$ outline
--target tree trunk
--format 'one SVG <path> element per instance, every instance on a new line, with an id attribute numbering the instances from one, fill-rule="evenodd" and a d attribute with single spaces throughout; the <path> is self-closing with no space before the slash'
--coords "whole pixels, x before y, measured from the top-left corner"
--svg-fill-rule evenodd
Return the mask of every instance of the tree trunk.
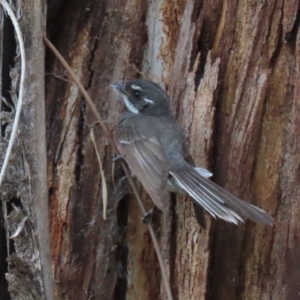
<path id="1" fill-rule="evenodd" d="M 12 7 L 19 21 L 24 38 L 26 62 L 26 77 L 24 87 L 24 95 L 22 112 L 16 140 L 4 181 L 1 187 L 1 228 L 2 232 L 1 239 L 1 280 L 2 285 L 0 291 L 1 299 L 53 299 L 53 284 L 51 268 L 51 252 L 50 246 L 47 178 L 47 164 L 45 130 L 44 64 L 45 58 L 42 39 L 44 30 L 44 9 L 41 1 L 22 0 L 22 4 L 18 2 Z M 1 92 L 4 100 L 1 104 L 1 162 L 3 160 L 11 130 L 18 97 L 20 77 L 20 51 L 19 44 L 14 39 L 15 32 L 9 17 L 3 15 L 1 6 L 1 67 Z M 5 274 L 7 282 L 2 281 Z"/>
<path id="2" fill-rule="evenodd" d="M 300 70 L 299 1 L 222 1 L 218 0 L 152 1 L 140 0 L 110 1 L 54 0 L 48 4 L 47 34 L 81 80 L 108 126 L 113 131 L 124 105 L 110 89 L 108 84 L 125 79 L 141 77 L 153 80 L 163 86 L 172 97 L 172 110 L 185 132 L 190 151 L 196 165 L 208 168 L 214 172 L 213 180 L 236 195 L 268 211 L 275 219 L 275 226 L 257 225 L 249 221 L 237 226 L 206 216 L 207 230 L 200 229 L 195 219 L 191 200 L 187 197 L 172 197 L 168 214 L 156 213 L 153 222 L 160 243 L 170 282 L 174 299 L 204 299 L 208 300 L 257 299 L 263 300 L 298 299 L 300 249 L 298 220 L 300 216 L 298 200 L 300 196 L 299 180 L 300 84 L 298 79 Z M 52 253 L 52 264 L 54 272 L 55 299 L 167 299 L 153 246 L 147 228 L 141 221 L 142 214 L 131 192 L 124 187 L 123 174 L 118 162 L 112 163 L 112 150 L 77 88 L 64 69 L 51 53 L 46 54 L 46 133 Z M 90 135 L 93 126 L 108 188 L 107 220 L 103 219 L 101 176 L 96 154 Z M 36 120 L 29 113 L 30 121 L 24 116 L 28 126 L 43 128 L 43 119 Z M 44 142 L 31 139 L 26 132 L 27 150 Z M 143 189 L 139 186 L 148 209 L 152 205 Z M 21 196 L 20 200 L 27 215 L 31 211 Z M 1 259 L 13 256 L 0 248 Z M 15 198 L 14 194 L 8 194 L 5 204 Z M 28 43 L 27 27 L 22 23 L 25 37 Z M 38 197 L 40 191 L 32 189 L 33 197 Z M 21 170 L 21 162 L 17 160 L 17 167 Z M 37 164 L 29 159 L 30 167 Z M 6 239 L 3 229 L 0 238 Z M 32 212 L 38 221 L 38 212 Z M 35 246 L 42 254 L 46 251 Z M 13 214 L 12 209 L 7 211 L 9 216 Z M 32 299 L 41 299 L 33 294 Z"/>

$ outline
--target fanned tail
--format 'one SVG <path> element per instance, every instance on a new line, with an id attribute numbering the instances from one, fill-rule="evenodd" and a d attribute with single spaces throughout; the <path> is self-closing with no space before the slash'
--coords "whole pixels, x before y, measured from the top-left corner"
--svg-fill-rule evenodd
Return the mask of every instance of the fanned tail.
<path id="1" fill-rule="evenodd" d="M 261 209 L 236 197 L 201 175 L 197 169 L 191 168 L 190 169 L 181 171 L 171 171 L 170 173 L 174 178 L 177 184 L 191 196 L 198 203 L 203 207 L 214 217 L 218 217 L 237 225 L 239 221 L 243 222 L 242 216 L 258 223 L 263 223 L 273 225 L 274 221 L 270 215 Z"/>

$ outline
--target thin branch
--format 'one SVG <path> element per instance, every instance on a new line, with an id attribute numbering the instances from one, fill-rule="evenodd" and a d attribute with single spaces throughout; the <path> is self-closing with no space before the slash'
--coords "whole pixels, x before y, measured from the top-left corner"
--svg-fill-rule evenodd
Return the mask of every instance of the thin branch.
<path id="1" fill-rule="evenodd" d="M 69 81 L 61 76 L 57 75 L 56 75 L 53 73 L 45 73 L 45 76 L 53 76 L 53 77 L 61 80 L 65 82 L 69 82 Z"/>
<path id="2" fill-rule="evenodd" d="M 19 24 L 15 15 L 13 11 L 9 5 L 6 0 L 0 0 L 0 2 L 11 19 L 16 33 L 19 44 L 21 57 L 21 69 L 20 84 L 18 101 L 14 121 L 10 138 L 4 160 L 1 170 L 0 175 L 0 187 L 2 184 L 5 173 L 9 160 L 14 142 L 16 137 L 20 116 L 22 106 L 23 98 L 24 85 L 26 66 L 25 48 L 23 39 Z"/>
<path id="3" fill-rule="evenodd" d="M 119 152 L 109 131 L 105 123 L 102 119 L 95 105 L 85 89 L 78 78 L 74 73 L 68 64 L 55 47 L 48 39 L 45 35 L 44 37 L 44 42 L 50 49 L 65 68 L 68 72 L 76 84 L 83 95 L 87 103 L 90 107 L 101 127 L 114 152 L 117 153 Z M 169 300 L 173 300 L 171 290 L 168 279 L 166 270 L 156 236 L 153 228 L 151 224 L 147 223 L 148 228 L 156 253 L 159 263 L 166 292 Z M 142 202 L 141 198 L 129 172 L 127 165 L 121 161 L 121 165 L 126 175 L 134 193 L 144 216 L 146 214 L 146 210 Z"/>
<path id="4" fill-rule="evenodd" d="M 103 219 L 106 220 L 107 218 L 107 206 L 108 198 L 107 185 L 105 176 L 101 159 L 96 143 L 95 138 L 94 132 L 92 126 L 90 129 L 90 136 L 95 150 L 99 166 L 100 170 L 101 178 L 102 185 L 101 183 L 102 190 L 103 206 Z"/>

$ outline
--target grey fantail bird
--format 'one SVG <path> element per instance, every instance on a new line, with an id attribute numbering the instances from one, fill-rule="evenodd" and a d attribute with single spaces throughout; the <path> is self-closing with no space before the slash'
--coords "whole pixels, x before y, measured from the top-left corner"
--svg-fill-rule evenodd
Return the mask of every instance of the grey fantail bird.
<path id="1" fill-rule="evenodd" d="M 177 122 L 170 112 L 170 100 L 168 95 L 159 85 L 147 80 L 138 79 L 129 81 L 115 83 L 111 85 L 121 93 L 127 109 L 120 117 L 116 134 L 117 147 L 133 172 L 141 182 L 151 197 L 155 205 L 164 211 L 169 200 L 169 192 L 185 191 L 194 199 L 196 203 L 204 208 L 214 217 L 218 217 L 236 224 L 244 217 L 259 223 L 273 224 L 273 218 L 263 210 L 237 198 L 208 179 L 212 174 L 207 170 L 200 168 L 196 168 L 187 162 L 188 154 L 182 132 Z"/>

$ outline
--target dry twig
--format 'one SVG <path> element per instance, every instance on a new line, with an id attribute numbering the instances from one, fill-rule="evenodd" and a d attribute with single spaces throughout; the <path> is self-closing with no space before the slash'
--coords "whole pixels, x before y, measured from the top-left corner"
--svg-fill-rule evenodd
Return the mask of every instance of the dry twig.
<path id="1" fill-rule="evenodd" d="M 106 220 L 107 218 L 107 206 L 108 198 L 107 185 L 104 172 L 100 155 L 96 144 L 94 132 L 92 126 L 90 129 L 90 134 L 91 138 L 96 154 L 100 170 L 101 176 L 102 195 L 103 201 L 103 219 Z"/>

